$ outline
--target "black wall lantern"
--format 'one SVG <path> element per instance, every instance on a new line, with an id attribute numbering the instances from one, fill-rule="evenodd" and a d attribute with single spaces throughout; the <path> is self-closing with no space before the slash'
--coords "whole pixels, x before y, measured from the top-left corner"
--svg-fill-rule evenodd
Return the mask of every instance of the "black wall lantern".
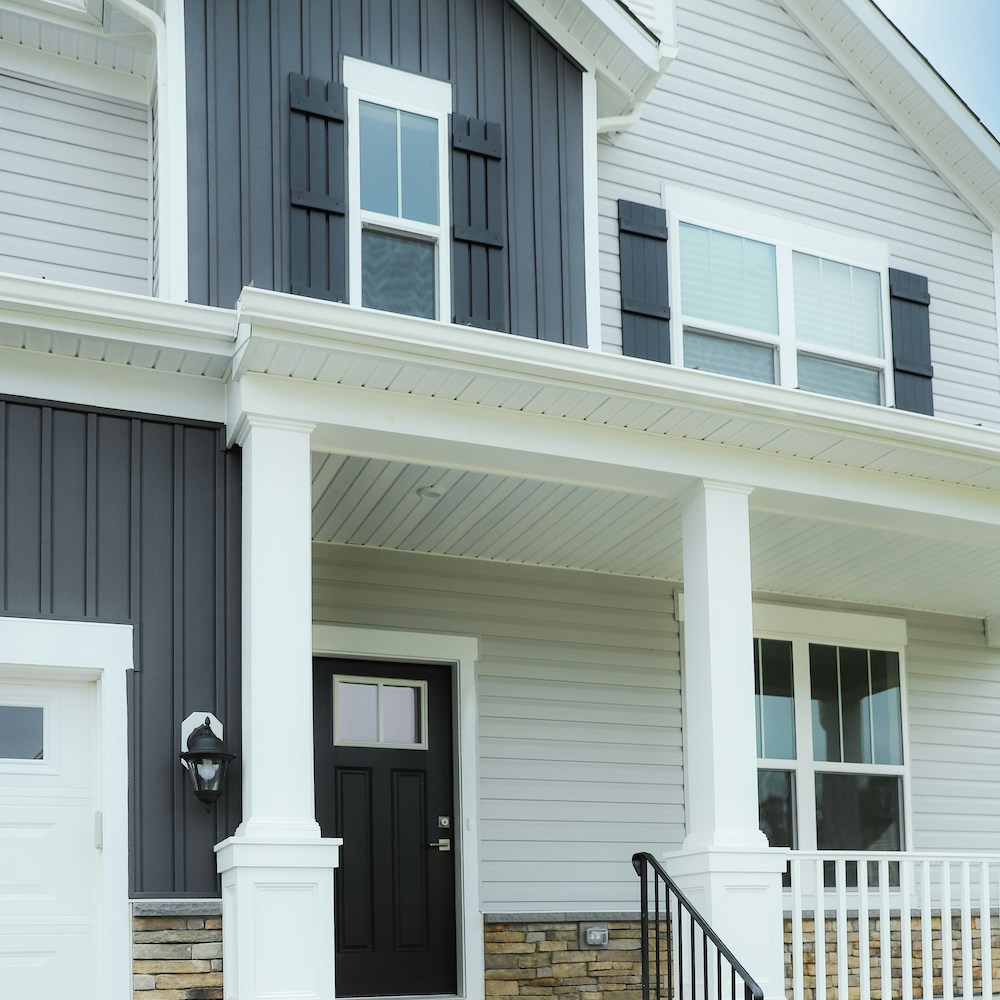
<path id="1" fill-rule="evenodd" d="M 229 762 L 236 756 L 227 751 L 222 739 L 216 734 L 215 729 L 222 733 L 222 725 L 208 713 L 195 713 L 186 720 L 182 727 L 182 746 L 184 729 L 190 728 L 186 743 L 186 750 L 180 754 L 180 763 L 187 769 L 195 795 L 209 808 L 221 795 Z M 190 729 L 193 720 L 203 716 L 205 721 Z"/>

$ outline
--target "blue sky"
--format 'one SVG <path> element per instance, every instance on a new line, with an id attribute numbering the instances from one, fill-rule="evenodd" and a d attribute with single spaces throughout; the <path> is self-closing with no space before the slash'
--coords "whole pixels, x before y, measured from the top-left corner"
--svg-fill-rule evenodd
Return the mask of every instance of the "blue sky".
<path id="1" fill-rule="evenodd" d="M 997 46 L 1000 41 L 1000 0 L 875 0 L 878 6 L 919 50 L 996 136 L 1000 137 L 1000 59 L 997 54 Z"/>

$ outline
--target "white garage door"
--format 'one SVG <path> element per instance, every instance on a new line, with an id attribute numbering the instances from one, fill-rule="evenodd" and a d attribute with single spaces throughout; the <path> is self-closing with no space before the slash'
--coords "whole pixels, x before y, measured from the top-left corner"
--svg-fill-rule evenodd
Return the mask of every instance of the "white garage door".
<path id="1" fill-rule="evenodd" d="M 95 1000 L 98 851 L 96 845 L 97 774 L 96 683 L 17 683 L 0 679 L 0 996 L 48 1000 L 64 996 L 71 985 L 74 1000 Z"/>

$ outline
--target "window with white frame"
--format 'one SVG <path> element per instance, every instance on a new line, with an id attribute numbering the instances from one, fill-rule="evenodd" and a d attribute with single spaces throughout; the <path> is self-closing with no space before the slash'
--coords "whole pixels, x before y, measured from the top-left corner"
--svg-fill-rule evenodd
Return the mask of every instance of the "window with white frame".
<path id="1" fill-rule="evenodd" d="M 348 154 L 350 301 L 367 307 L 427 318 L 441 318 L 450 300 L 450 252 L 448 206 L 448 116 L 451 111 L 451 85 L 360 60 L 344 58 L 343 81 L 348 93 Z"/>
<path id="2" fill-rule="evenodd" d="M 760 825 L 772 846 L 825 851 L 901 851 L 905 843 L 905 776 L 901 650 L 797 639 L 755 638 L 754 643 L 759 805 Z"/>
<path id="3" fill-rule="evenodd" d="M 334 745 L 426 750 L 428 746 L 427 731 L 427 682 L 367 677 L 335 675 L 333 679 L 334 723 Z"/>
<path id="4" fill-rule="evenodd" d="M 671 284 L 673 303 L 672 357 L 683 366 L 877 404 L 892 404 L 891 349 L 888 316 L 888 247 L 863 236 L 833 231 L 795 219 L 772 215 L 686 189 L 664 188 L 671 229 Z"/>

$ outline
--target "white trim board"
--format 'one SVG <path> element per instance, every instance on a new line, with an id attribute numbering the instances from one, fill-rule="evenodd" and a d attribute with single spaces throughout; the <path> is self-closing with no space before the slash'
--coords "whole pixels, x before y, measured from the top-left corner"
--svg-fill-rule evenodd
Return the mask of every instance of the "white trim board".
<path id="1" fill-rule="evenodd" d="M 459 912 L 458 927 L 459 995 L 470 1000 L 484 1000 L 484 983 L 481 970 L 484 966 L 483 920 L 479 889 L 478 777 L 478 706 L 476 688 L 476 665 L 479 653 L 478 639 L 472 637 L 375 629 L 313 623 L 313 649 L 315 655 L 412 662 L 449 663 L 454 664 L 457 699 L 457 751 L 455 763 L 458 810 L 462 833 L 458 854 Z"/>
<path id="2" fill-rule="evenodd" d="M 907 621 L 902 617 L 849 612 L 754 601 L 752 606 L 754 634 L 784 638 L 802 637 L 816 641 L 826 641 L 841 645 L 852 644 L 902 651 L 907 644 Z M 675 593 L 675 615 L 678 622 L 683 623 L 685 619 L 684 592 L 678 589 Z"/>
<path id="3" fill-rule="evenodd" d="M 130 1000 L 132 993 L 128 877 L 128 760 L 126 683 L 127 671 L 133 668 L 133 630 L 131 625 L 40 619 L 23 619 L 0 616 L 0 674 L 7 679 L 35 679 L 98 680 L 100 707 L 100 763 L 98 772 L 103 816 L 103 848 L 100 854 L 100 881 L 98 895 L 100 912 L 99 953 L 100 985 L 97 994 L 109 1000 Z"/>

